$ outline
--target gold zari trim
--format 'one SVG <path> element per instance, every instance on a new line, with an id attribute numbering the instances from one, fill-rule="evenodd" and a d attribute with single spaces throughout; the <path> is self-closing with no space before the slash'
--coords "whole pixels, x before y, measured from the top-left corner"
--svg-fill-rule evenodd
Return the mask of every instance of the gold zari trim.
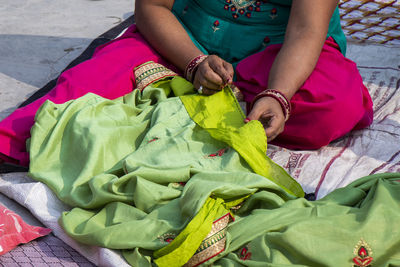
<path id="1" fill-rule="evenodd" d="M 160 64 L 152 61 L 150 61 L 140 65 L 134 69 L 134 73 L 136 82 L 136 85 L 137 89 L 142 90 L 149 85 L 160 80 L 170 77 L 177 76 L 177 74 Z"/>

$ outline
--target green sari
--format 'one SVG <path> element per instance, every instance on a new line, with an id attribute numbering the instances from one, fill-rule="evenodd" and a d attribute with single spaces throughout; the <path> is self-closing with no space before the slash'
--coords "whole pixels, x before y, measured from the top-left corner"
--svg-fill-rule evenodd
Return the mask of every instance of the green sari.
<path id="1" fill-rule="evenodd" d="M 399 264 L 399 254 L 393 249 L 399 245 L 399 232 L 395 226 L 400 216 L 398 176 L 367 177 L 316 202 L 306 202 L 301 186 L 281 168 L 266 157 L 266 139 L 263 127 L 257 120 L 244 125 L 242 112 L 229 87 L 210 97 L 192 95 L 193 87 L 179 76 L 155 82 L 141 92 L 137 90 L 119 99 L 109 100 L 90 94 L 64 104 L 45 103 L 37 113 L 31 139 L 28 145 L 31 158 L 30 173 L 31 177 L 48 185 L 62 201 L 72 207 L 60 217 L 60 224 L 71 237 L 83 243 L 121 250 L 126 260 L 133 266 L 193 266 L 204 262 L 216 266 L 349 266 L 354 259 L 366 262 L 374 251 L 373 262 Z M 353 254 L 353 250 L 359 243 L 369 255 Z M 378 224 L 383 229 L 378 235 L 375 231 Z M 180 97 L 166 97 L 171 91 Z"/>

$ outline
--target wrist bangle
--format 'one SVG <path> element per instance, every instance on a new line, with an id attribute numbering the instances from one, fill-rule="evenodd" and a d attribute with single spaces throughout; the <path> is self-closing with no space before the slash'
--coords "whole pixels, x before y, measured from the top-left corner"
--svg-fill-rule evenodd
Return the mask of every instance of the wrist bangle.
<path id="1" fill-rule="evenodd" d="M 184 72 L 184 76 L 188 81 L 193 82 L 195 72 L 199 64 L 207 58 L 207 55 L 199 55 L 190 61 L 186 67 Z"/>
<path id="2" fill-rule="evenodd" d="M 288 99 L 279 91 L 272 89 L 267 89 L 262 92 L 256 96 L 253 100 L 250 105 L 250 109 L 251 111 L 256 101 L 263 97 L 271 97 L 278 101 L 281 107 L 285 117 L 286 122 L 289 118 L 291 111 L 291 105 Z"/>

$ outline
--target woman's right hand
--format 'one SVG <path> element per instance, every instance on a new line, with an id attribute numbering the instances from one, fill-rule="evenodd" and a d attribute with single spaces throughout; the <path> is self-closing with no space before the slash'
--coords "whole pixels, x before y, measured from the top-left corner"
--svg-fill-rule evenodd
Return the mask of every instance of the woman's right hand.
<path id="1" fill-rule="evenodd" d="M 268 142 L 269 142 L 276 138 L 279 134 L 283 132 L 285 124 L 285 116 L 280 103 L 275 99 L 271 97 L 262 97 L 256 101 L 252 109 L 248 115 L 245 121 L 246 123 L 251 120 L 259 120 L 264 127 Z"/>
<path id="2" fill-rule="evenodd" d="M 202 93 L 205 95 L 211 95 L 221 90 L 225 86 L 232 83 L 234 73 L 233 66 L 229 63 L 219 57 L 215 55 L 209 55 L 205 60 L 201 62 L 197 68 L 194 79 L 193 83 L 195 88 L 198 89 L 202 86 Z"/>

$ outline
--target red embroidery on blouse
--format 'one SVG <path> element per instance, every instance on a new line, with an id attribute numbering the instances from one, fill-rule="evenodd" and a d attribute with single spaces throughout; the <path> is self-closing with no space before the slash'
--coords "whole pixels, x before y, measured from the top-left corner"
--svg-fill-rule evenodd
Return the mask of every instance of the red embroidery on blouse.
<path id="1" fill-rule="evenodd" d="M 221 29 L 217 27 L 221 24 L 220 23 L 217 19 L 216 22 L 215 20 L 212 27 L 214 32 L 214 34 L 217 30 Z"/>
<path id="2" fill-rule="evenodd" d="M 271 13 L 270 11 L 270 15 L 271 19 L 275 19 L 277 16 L 277 8 L 272 8 Z"/>
<path id="3" fill-rule="evenodd" d="M 187 12 L 189 7 L 187 6 L 186 5 L 182 12 L 182 15 L 185 15 Z"/>
<path id="4" fill-rule="evenodd" d="M 267 36 L 266 36 L 263 41 L 263 46 L 267 46 L 270 42 L 270 38 Z"/>

